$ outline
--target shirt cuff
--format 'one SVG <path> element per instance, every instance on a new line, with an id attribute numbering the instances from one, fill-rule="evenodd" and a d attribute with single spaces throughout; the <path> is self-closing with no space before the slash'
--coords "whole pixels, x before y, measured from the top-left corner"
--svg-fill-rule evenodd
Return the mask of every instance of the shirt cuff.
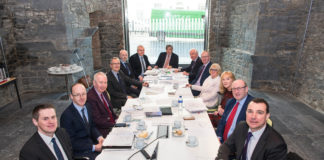
<path id="1" fill-rule="evenodd" d="M 95 145 L 93 145 L 92 150 L 93 153 L 95 150 Z"/>

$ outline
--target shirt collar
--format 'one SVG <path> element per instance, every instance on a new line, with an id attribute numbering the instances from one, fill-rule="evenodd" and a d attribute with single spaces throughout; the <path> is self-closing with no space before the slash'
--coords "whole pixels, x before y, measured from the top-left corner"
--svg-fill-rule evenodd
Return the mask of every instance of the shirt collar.
<path id="1" fill-rule="evenodd" d="M 56 136 L 55 133 L 54 133 L 53 137 L 48 136 L 38 131 L 38 133 L 40 136 L 48 146 L 49 145 L 53 142 L 51 142 L 52 138 L 58 139 L 57 138 Z"/>
<path id="2" fill-rule="evenodd" d="M 247 94 L 244 98 L 238 101 L 240 105 L 241 104 L 242 104 L 242 106 L 247 98 Z M 237 100 L 236 101 L 237 103 Z"/>
<path id="3" fill-rule="evenodd" d="M 80 113 L 82 109 L 85 108 L 86 111 L 86 107 L 84 105 L 83 107 L 78 105 L 77 104 L 73 102 L 74 107 L 75 107 Z"/>
<path id="4" fill-rule="evenodd" d="M 259 139 L 263 133 L 267 125 L 265 124 L 262 128 L 254 132 L 253 133 L 249 127 L 248 133 L 249 132 L 251 132 L 254 138 Z"/>
<path id="5" fill-rule="evenodd" d="M 100 97 L 102 93 L 101 93 L 98 91 L 97 90 L 94 86 L 94 89 L 98 95 Z"/>

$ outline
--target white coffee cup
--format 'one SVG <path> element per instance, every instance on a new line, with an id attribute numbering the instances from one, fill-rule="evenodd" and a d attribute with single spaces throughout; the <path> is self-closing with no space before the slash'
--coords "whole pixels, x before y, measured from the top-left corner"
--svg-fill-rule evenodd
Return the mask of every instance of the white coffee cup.
<path id="1" fill-rule="evenodd" d="M 173 107 L 177 107 L 178 105 L 178 100 L 174 99 L 171 101 L 171 106 Z"/>
<path id="2" fill-rule="evenodd" d="M 124 117 L 124 122 L 129 122 L 133 119 L 132 118 L 131 114 L 126 114 Z"/>
<path id="3" fill-rule="evenodd" d="M 138 122 L 138 126 L 139 128 L 144 127 L 145 127 L 145 121 L 142 120 Z"/>
<path id="4" fill-rule="evenodd" d="M 191 145 L 193 145 L 197 143 L 197 139 L 196 136 L 188 136 L 188 143 Z"/>
<path id="5" fill-rule="evenodd" d="M 182 124 L 180 120 L 175 120 L 174 123 L 174 127 L 177 128 L 181 128 Z"/>
<path id="6" fill-rule="evenodd" d="M 135 147 L 138 149 L 142 149 L 145 145 L 144 139 L 142 138 L 137 138 L 136 140 Z"/>

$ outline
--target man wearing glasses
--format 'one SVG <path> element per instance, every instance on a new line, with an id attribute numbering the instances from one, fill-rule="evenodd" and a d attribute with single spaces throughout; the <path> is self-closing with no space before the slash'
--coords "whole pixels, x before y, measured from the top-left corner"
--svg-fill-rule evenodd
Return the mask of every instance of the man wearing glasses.
<path id="1" fill-rule="evenodd" d="M 112 103 L 113 106 L 119 109 L 126 103 L 127 99 L 135 98 L 139 96 L 140 92 L 140 90 L 129 87 L 132 85 L 139 87 L 143 86 L 147 87 L 149 84 L 146 82 L 141 82 L 130 78 L 120 71 L 120 62 L 119 58 L 115 57 L 113 57 L 110 62 L 110 65 L 111 71 L 109 71 L 107 75 L 108 79 L 108 91 L 111 97 Z"/>
<path id="2" fill-rule="evenodd" d="M 72 103 L 62 114 L 60 121 L 60 125 L 67 131 L 70 136 L 71 141 L 74 155 L 80 157 L 84 156 L 94 160 L 97 155 L 101 152 L 102 146 L 104 139 L 100 133 L 97 129 L 93 120 L 91 112 L 91 107 L 86 104 L 87 97 L 87 93 L 84 85 L 80 83 L 75 83 L 77 84 L 72 85 L 71 89 L 72 93 L 69 97 L 72 99 Z"/>
<path id="3" fill-rule="evenodd" d="M 236 126 L 240 121 L 244 121 L 246 118 L 246 110 L 249 103 L 253 98 L 253 97 L 248 94 L 248 87 L 245 81 L 241 80 L 235 80 L 232 84 L 232 91 L 234 98 L 230 99 L 227 103 L 225 107 L 224 113 L 217 128 L 216 133 L 219 139 L 222 143 L 232 134 Z"/>

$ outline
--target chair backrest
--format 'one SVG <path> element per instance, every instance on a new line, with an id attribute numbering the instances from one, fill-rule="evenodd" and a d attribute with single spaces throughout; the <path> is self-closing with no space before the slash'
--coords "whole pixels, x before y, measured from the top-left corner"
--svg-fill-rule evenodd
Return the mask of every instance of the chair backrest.
<path id="1" fill-rule="evenodd" d="M 273 123 L 271 119 L 269 119 L 271 118 L 267 119 L 267 124 L 272 127 L 273 127 Z"/>

